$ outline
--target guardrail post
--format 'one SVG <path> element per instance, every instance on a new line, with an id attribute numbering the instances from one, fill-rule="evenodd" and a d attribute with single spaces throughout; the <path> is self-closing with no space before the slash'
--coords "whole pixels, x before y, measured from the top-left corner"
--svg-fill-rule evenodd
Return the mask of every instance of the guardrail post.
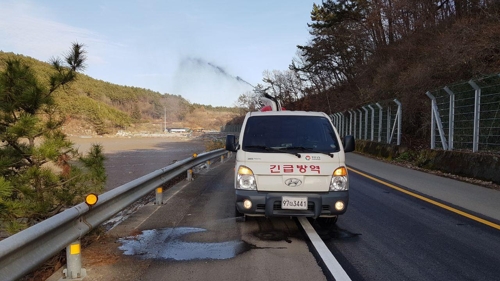
<path id="1" fill-rule="evenodd" d="M 192 181 L 193 179 L 193 171 L 192 169 L 188 169 L 187 172 L 187 179 L 188 181 Z"/>
<path id="2" fill-rule="evenodd" d="M 444 150 L 448 150 L 446 139 L 443 128 L 442 123 L 439 112 L 436 100 L 436 99 L 429 91 L 425 93 L 431 100 L 431 149 L 435 149 L 435 142 L 436 136 L 435 131 L 436 125 L 437 125 L 440 136 L 442 146 Z"/>
<path id="3" fill-rule="evenodd" d="M 397 137 L 397 145 L 399 145 L 401 144 L 402 128 L 402 104 L 396 99 L 393 100 L 397 105 L 398 106 L 396 115 L 397 121 L 398 134 Z M 395 126 L 397 124 L 394 124 L 394 128 Z"/>
<path id="4" fill-rule="evenodd" d="M 340 134 L 342 135 L 341 115 L 338 113 L 335 114 L 336 118 L 336 123 L 337 129 L 339 133 Z"/>
<path id="5" fill-rule="evenodd" d="M 354 122 L 353 131 L 354 138 L 356 138 L 356 129 L 357 115 L 355 110 L 353 110 L 353 114 L 354 118 L 353 117 Z"/>
<path id="6" fill-rule="evenodd" d="M 369 109 L 370 107 L 371 113 L 371 135 L 370 140 L 373 141 L 374 141 L 374 125 L 375 113 L 375 109 L 371 106 L 373 105 L 368 105 Z"/>
<path id="7" fill-rule="evenodd" d="M 475 91 L 474 112 L 474 117 L 473 138 L 473 152 L 477 152 L 479 147 L 479 142 L 480 120 L 480 107 L 481 93 L 481 89 L 476 83 L 471 80 L 468 83 L 473 87 Z"/>
<path id="8" fill-rule="evenodd" d="M 353 117 L 352 119 L 353 114 L 352 111 L 348 111 L 349 113 L 349 135 L 353 135 L 352 130 L 352 121 Z"/>
<path id="9" fill-rule="evenodd" d="M 443 88 L 449 95 L 450 96 L 449 115 L 449 125 L 448 144 L 448 148 L 449 150 L 453 150 L 454 135 L 454 119 L 455 112 L 454 114 L 455 108 L 455 95 L 453 91 L 451 91 L 447 86 Z"/>
<path id="10" fill-rule="evenodd" d="M 356 110 L 359 112 L 359 139 L 363 139 L 362 132 L 362 111 L 359 109 Z"/>
<path id="11" fill-rule="evenodd" d="M 346 135 L 345 125 L 343 113 L 338 113 L 339 132 L 339 133 L 342 137 Z"/>
<path id="12" fill-rule="evenodd" d="M 379 116 L 378 133 L 378 142 L 381 142 L 382 138 L 381 137 L 382 132 L 383 118 L 383 107 L 378 103 L 376 103 L 376 104 L 379 109 Z"/>
<path id="13" fill-rule="evenodd" d="M 366 107 L 364 105 L 362 108 L 365 112 L 365 125 L 364 132 L 366 141 L 367 140 L 369 139 L 368 136 L 368 109 L 364 108 Z"/>
<path id="14" fill-rule="evenodd" d="M 163 189 L 162 187 L 158 187 L 157 189 L 156 187 L 156 198 L 155 203 L 156 205 L 160 205 L 163 204 Z"/>
<path id="15" fill-rule="evenodd" d="M 341 136 L 345 136 L 346 135 L 345 122 L 343 113 L 339 113 L 338 116 L 339 114 L 339 128 Z"/>
<path id="16" fill-rule="evenodd" d="M 341 119 L 340 115 L 338 112 L 334 114 L 336 122 L 336 124 L 335 125 L 340 136 L 342 136 Z"/>
<path id="17" fill-rule="evenodd" d="M 67 267 L 63 271 L 64 276 L 61 280 L 82 280 L 86 275 L 86 270 L 81 267 L 81 245 L 79 239 L 66 247 Z"/>
<path id="18" fill-rule="evenodd" d="M 388 144 L 390 144 L 392 141 L 390 134 L 391 132 L 391 109 L 389 105 L 387 108 L 387 130 L 386 135 L 387 139 L 386 139 Z"/>

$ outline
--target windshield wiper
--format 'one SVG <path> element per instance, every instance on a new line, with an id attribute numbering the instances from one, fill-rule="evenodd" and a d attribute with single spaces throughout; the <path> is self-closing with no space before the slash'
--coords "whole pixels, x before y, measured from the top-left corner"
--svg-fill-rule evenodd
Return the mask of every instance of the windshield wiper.
<path id="1" fill-rule="evenodd" d="M 295 152 L 285 151 L 281 149 L 278 149 L 266 146 L 258 145 L 254 145 L 250 146 L 245 146 L 245 149 L 252 148 L 262 149 L 268 151 L 273 151 L 283 153 L 291 154 L 296 156 L 299 158 L 301 158 L 301 156 L 300 154 Z"/>
<path id="2" fill-rule="evenodd" d="M 326 152 L 319 151 L 312 148 L 305 147 L 301 146 L 290 146 L 292 147 L 287 147 L 284 149 L 291 150 L 299 150 L 311 152 L 315 153 L 319 153 L 327 155 L 331 157 L 332 159 L 334 156 L 334 155 L 331 151 L 330 153 Z"/>

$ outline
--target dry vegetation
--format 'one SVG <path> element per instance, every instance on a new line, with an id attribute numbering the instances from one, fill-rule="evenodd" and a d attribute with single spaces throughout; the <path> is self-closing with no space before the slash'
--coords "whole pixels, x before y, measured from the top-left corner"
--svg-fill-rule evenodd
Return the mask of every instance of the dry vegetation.
<path id="1" fill-rule="evenodd" d="M 287 109 L 323 111 L 327 113 L 341 112 L 375 102 L 396 98 L 402 102 L 404 113 L 403 142 L 407 145 L 419 145 L 429 138 L 430 102 L 424 92 L 459 82 L 482 77 L 500 72 L 500 2 L 491 0 L 428 0 L 424 1 L 402 0 L 329 1 L 313 6 L 310 27 L 311 39 L 305 46 L 298 46 L 298 57 L 294 59 L 289 70 L 265 72 L 263 87 L 280 99 Z"/>

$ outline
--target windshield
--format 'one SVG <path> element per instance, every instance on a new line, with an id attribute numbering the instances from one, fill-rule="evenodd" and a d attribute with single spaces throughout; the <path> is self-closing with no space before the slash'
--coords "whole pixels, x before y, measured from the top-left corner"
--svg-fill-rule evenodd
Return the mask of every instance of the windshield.
<path id="1" fill-rule="evenodd" d="M 255 152 L 275 152 L 274 149 L 285 150 L 289 152 L 314 153 L 330 153 L 339 151 L 339 147 L 338 142 L 331 124 L 327 118 L 316 116 L 255 116 L 249 118 L 245 128 L 242 149 L 246 151 Z"/>

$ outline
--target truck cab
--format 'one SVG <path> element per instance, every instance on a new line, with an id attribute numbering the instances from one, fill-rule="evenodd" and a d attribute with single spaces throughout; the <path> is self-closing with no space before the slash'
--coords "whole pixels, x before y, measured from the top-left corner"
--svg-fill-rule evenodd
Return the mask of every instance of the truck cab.
<path id="1" fill-rule="evenodd" d="M 353 151 L 355 147 L 353 136 L 345 136 L 342 144 L 337 131 L 326 114 L 321 112 L 285 111 L 274 105 L 270 111 L 258 112 L 250 112 L 246 114 L 239 137 L 228 135 L 226 141 L 226 150 L 236 152 L 234 186 L 236 195 L 235 210 L 236 215 L 243 218 L 247 216 L 284 217 L 309 217 L 317 219 L 323 224 L 334 224 L 338 216 L 346 212 L 349 199 L 349 182 L 344 153 Z"/>

